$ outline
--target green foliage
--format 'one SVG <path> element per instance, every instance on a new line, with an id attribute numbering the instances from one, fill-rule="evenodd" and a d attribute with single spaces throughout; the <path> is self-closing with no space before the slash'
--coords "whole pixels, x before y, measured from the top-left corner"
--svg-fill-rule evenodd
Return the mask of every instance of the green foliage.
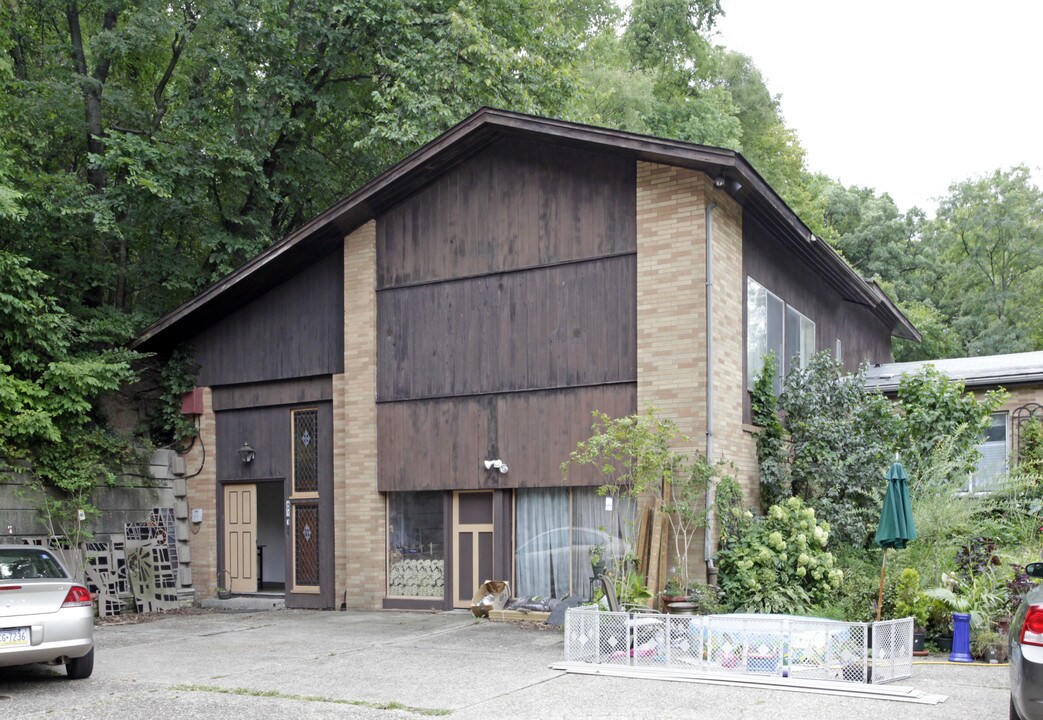
<path id="1" fill-rule="evenodd" d="M 875 532 L 884 485 L 881 475 L 888 464 L 894 441 L 895 419 L 890 402 L 880 394 L 865 390 L 861 371 L 853 376 L 845 375 L 843 366 L 826 353 L 818 353 L 804 369 L 796 368 L 789 375 L 779 402 L 791 443 L 789 476 L 793 495 L 801 497 L 827 522 L 840 542 L 866 547 Z"/>
<path id="2" fill-rule="evenodd" d="M 162 367 L 161 376 L 162 391 L 160 396 L 158 424 L 162 431 L 162 435 L 157 440 L 159 444 L 168 444 L 179 445 L 196 437 L 198 431 L 193 419 L 181 413 L 181 396 L 194 388 L 198 369 L 191 348 L 182 346 L 175 349 Z"/>
<path id="3" fill-rule="evenodd" d="M 703 455 L 697 453 L 693 458 L 680 454 L 678 470 L 672 474 L 662 509 L 669 519 L 682 583 L 687 587 L 691 577 L 689 565 L 690 550 L 698 531 L 707 526 L 707 493 L 724 479 L 732 479 L 721 472 L 726 463 L 710 464 Z"/>
<path id="4" fill-rule="evenodd" d="M 1020 447 L 1018 457 L 1018 472 L 1028 475 L 1034 475 L 1043 477 L 1043 419 L 1037 416 L 1022 424 L 1019 430 L 1019 441 Z"/>
<path id="5" fill-rule="evenodd" d="M 834 551 L 834 566 L 844 571 L 843 583 L 837 590 L 811 610 L 809 614 L 850 622 L 867 622 L 875 620 L 879 593 L 880 564 L 881 560 L 879 550 L 839 546 Z M 894 617 L 897 594 L 896 573 L 888 572 L 885 576 L 885 581 L 881 611 L 883 617 Z"/>
<path id="6" fill-rule="evenodd" d="M 752 423 L 759 428 L 755 433 L 760 474 L 760 496 L 762 511 L 766 512 L 769 507 L 782 501 L 791 494 L 784 430 L 778 416 L 778 402 L 775 391 L 778 369 L 778 362 L 773 352 L 765 356 L 762 370 L 755 380 L 751 395 Z"/>
<path id="7" fill-rule="evenodd" d="M 760 612 L 802 613 L 826 600 L 842 585 L 843 573 L 835 567 L 833 555 L 826 550 L 829 536 L 829 524 L 817 522 L 815 512 L 795 496 L 781 504 L 772 506 L 765 517 L 752 520 L 720 553 L 720 585 L 724 593 L 724 603 L 727 609 Z"/>
<path id="8" fill-rule="evenodd" d="M 112 307 L 130 316 L 131 333 L 234 268 L 483 104 L 559 116 L 575 89 L 573 67 L 592 26 L 604 22 L 608 4 L 602 0 L 421 0 L 357 0 L 345 3 L 289 3 L 273 0 L 167 2 L 147 0 L 135 3 L 0 3 L 0 94 L 0 214 L 25 216 L 21 223 L 0 223 L 0 246 L 27 256 L 51 275 L 63 306 L 82 319 Z"/>
<path id="9" fill-rule="evenodd" d="M 927 244 L 937 247 L 945 280 L 932 288 L 931 293 L 941 311 L 953 319 L 952 326 L 961 338 L 961 353 L 972 356 L 1037 349 L 1043 320 L 1036 310 L 1043 298 L 1043 190 L 1034 184 L 1030 170 L 1025 165 L 952 184 L 939 206 L 936 219 L 925 228 L 924 237 Z"/>
<path id="10" fill-rule="evenodd" d="M 563 482 L 567 484 L 570 465 L 592 466 L 606 479 L 599 489 L 600 494 L 620 493 L 624 497 L 637 498 L 647 491 L 661 499 L 664 487 L 683 466 L 683 460 L 671 450 L 671 443 L 687 440 L 673 420 L 658 417 L 654 408 L 650 408 L 644 413 L 614 419 L 604 413 L 593 411 L 592 437 L 578 443 L 566 462 L 562 463 Z"/>
<path id="11" fill-rule="evenodd" d="M 715 515 L 718 525 L 720 543 L 722 547 L 738 537 L 743 527 L 752 516 L 746 509 L 742 488 L 732 476 L 724 476 L 718 482 L 714 497 Z"/>
<path id="12" fill-rule="evenodd" d="M 910 477 L 909 490 L 915 527 L 919 538 L 896 556 L 903 562 L 918 569 L 926 585 L 941 585 L 946 573 L 954 569 L 953 557 L 965 538 L 972 534 L 980 523 L 986 508 L 980 497 L 956 497 L 966 481 L 966 476 L 960 474 L 958 468 L 962 467 L 963 453 L 956 445 L 955 438 L 941 438 L 937 445 L 930 451 L 927 462 L 922 464 L 916 475 Z"/>
<path id="13" fill-rule="evenodd" d="M 88 534 L 78 516 L 79 509 L 89 516 L 95 512 L 89 501 L 92 490 L 100 483 L 113 484 L 116 470 L 133 459 L 129 444 L 97 427 L 92 414 L 92 402 L 102 393 L 114 391 L 134 377 L 129 364 L 136 356 L 126 351 L 100 351 L 92 348 L 64 308 L 42 290 L 47 276 L 31 268 L 27 259 L 0 250 L 0 471 L 16 471 L 29 476 L 22 490 L 39 506 L 54 534 L 64 534 L 77 544 Z"/>
<path id="14" fill-rule="evenodd" d="M 980 400 L 965 390 L 963 383 L 952 381 L 929 364 L 919 372 L 903 376 L 900 382 L 895 405 L 899 419 L 897 448 L 902 452 L 902 459 L 911 478 L 919 477 L 931 452 L 943 438 L 950 438 L 952 454 L 948 460 L 954 464 L 953 473 L 963 475 L 972 470 L 980 455 L 977 446 L 991 422 L 990 415 L 1007 397 L 1005 390 L 990 391 Z"/>
<path id="15" fill-rule="evenodd" d="M 920 589 L 920 573 L 915 568 L 905 568 L 900 573 L 897 584 L 894 614 L 895 618 L 913 617 L 915 628 L 925 628 L 929 617 L 930 605 L 928 596 Z"/>

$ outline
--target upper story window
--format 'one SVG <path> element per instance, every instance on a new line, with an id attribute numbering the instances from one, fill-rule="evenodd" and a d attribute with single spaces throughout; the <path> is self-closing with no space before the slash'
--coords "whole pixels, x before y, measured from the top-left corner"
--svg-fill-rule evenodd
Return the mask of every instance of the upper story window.
<path id="1" fill-rule="evenodd" d="M 772 352 L 779 361 L 779 375 L 776 379 L 776 393 L 781 392 L 783 377 L 794 367 L 806 367 L 815 351 L 815 323 L 751 278 L 747 276 L 747 387 L 751 388 L 757 376 L 762 372 L 765 354 Z"/>

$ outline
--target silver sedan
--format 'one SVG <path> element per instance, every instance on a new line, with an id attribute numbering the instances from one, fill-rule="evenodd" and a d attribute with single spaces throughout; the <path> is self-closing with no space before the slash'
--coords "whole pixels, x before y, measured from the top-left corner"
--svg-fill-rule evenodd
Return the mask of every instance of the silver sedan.
<path id="1" fill-rule="evenodd" d="M 93 601 L 87 588 L 73 580 L 66 569 L 54 554 L 46 548 L 22 545 L 0 544 L 0 667 L 39 663 L 64 664 L 69 678 L 82 679 L 91 676 L 94 662 L 93 619 Z"/>

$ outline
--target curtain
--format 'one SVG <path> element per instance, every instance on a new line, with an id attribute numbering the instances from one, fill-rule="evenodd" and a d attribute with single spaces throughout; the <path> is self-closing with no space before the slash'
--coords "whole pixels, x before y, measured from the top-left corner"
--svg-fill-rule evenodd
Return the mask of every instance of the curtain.
<path id="1" fill-rule="evenodd" d="M 635 502 L 612 495 L 612 510 L 606 510 L 606 497 L 598 495 L 596 488 L 572 488 L 573 555 L 572 560 L 573 594 L 587 596 L 593 576 L 589 554 L 590 547 L 595 544 L 604 545 L 603 560 L 611 568 L 619 564 L 632 544 L 636 515 Z"/>
<path id="2" fill-rule="evenodd" d="M 521 489 L 516 491 L 515 544 L 516 596 L 523 597 L 536 595 L 561 598 L 570 592 L 569 573 L 570 542 L 568 496 L 566 490 L 559 488 Z"/>

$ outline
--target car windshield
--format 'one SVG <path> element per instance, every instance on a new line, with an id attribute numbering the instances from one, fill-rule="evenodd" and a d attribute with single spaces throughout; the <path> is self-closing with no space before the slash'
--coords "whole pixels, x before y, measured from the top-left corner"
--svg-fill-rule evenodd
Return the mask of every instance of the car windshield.
<path id="1" fill-rule="evenodd" d="M 37 578 L 44 578 L 63 579 L 68 577 L 63 568 L 50 553 L 38 550 L 13 548 L 0 548 L 0 580 L 17 580 Z"/>

